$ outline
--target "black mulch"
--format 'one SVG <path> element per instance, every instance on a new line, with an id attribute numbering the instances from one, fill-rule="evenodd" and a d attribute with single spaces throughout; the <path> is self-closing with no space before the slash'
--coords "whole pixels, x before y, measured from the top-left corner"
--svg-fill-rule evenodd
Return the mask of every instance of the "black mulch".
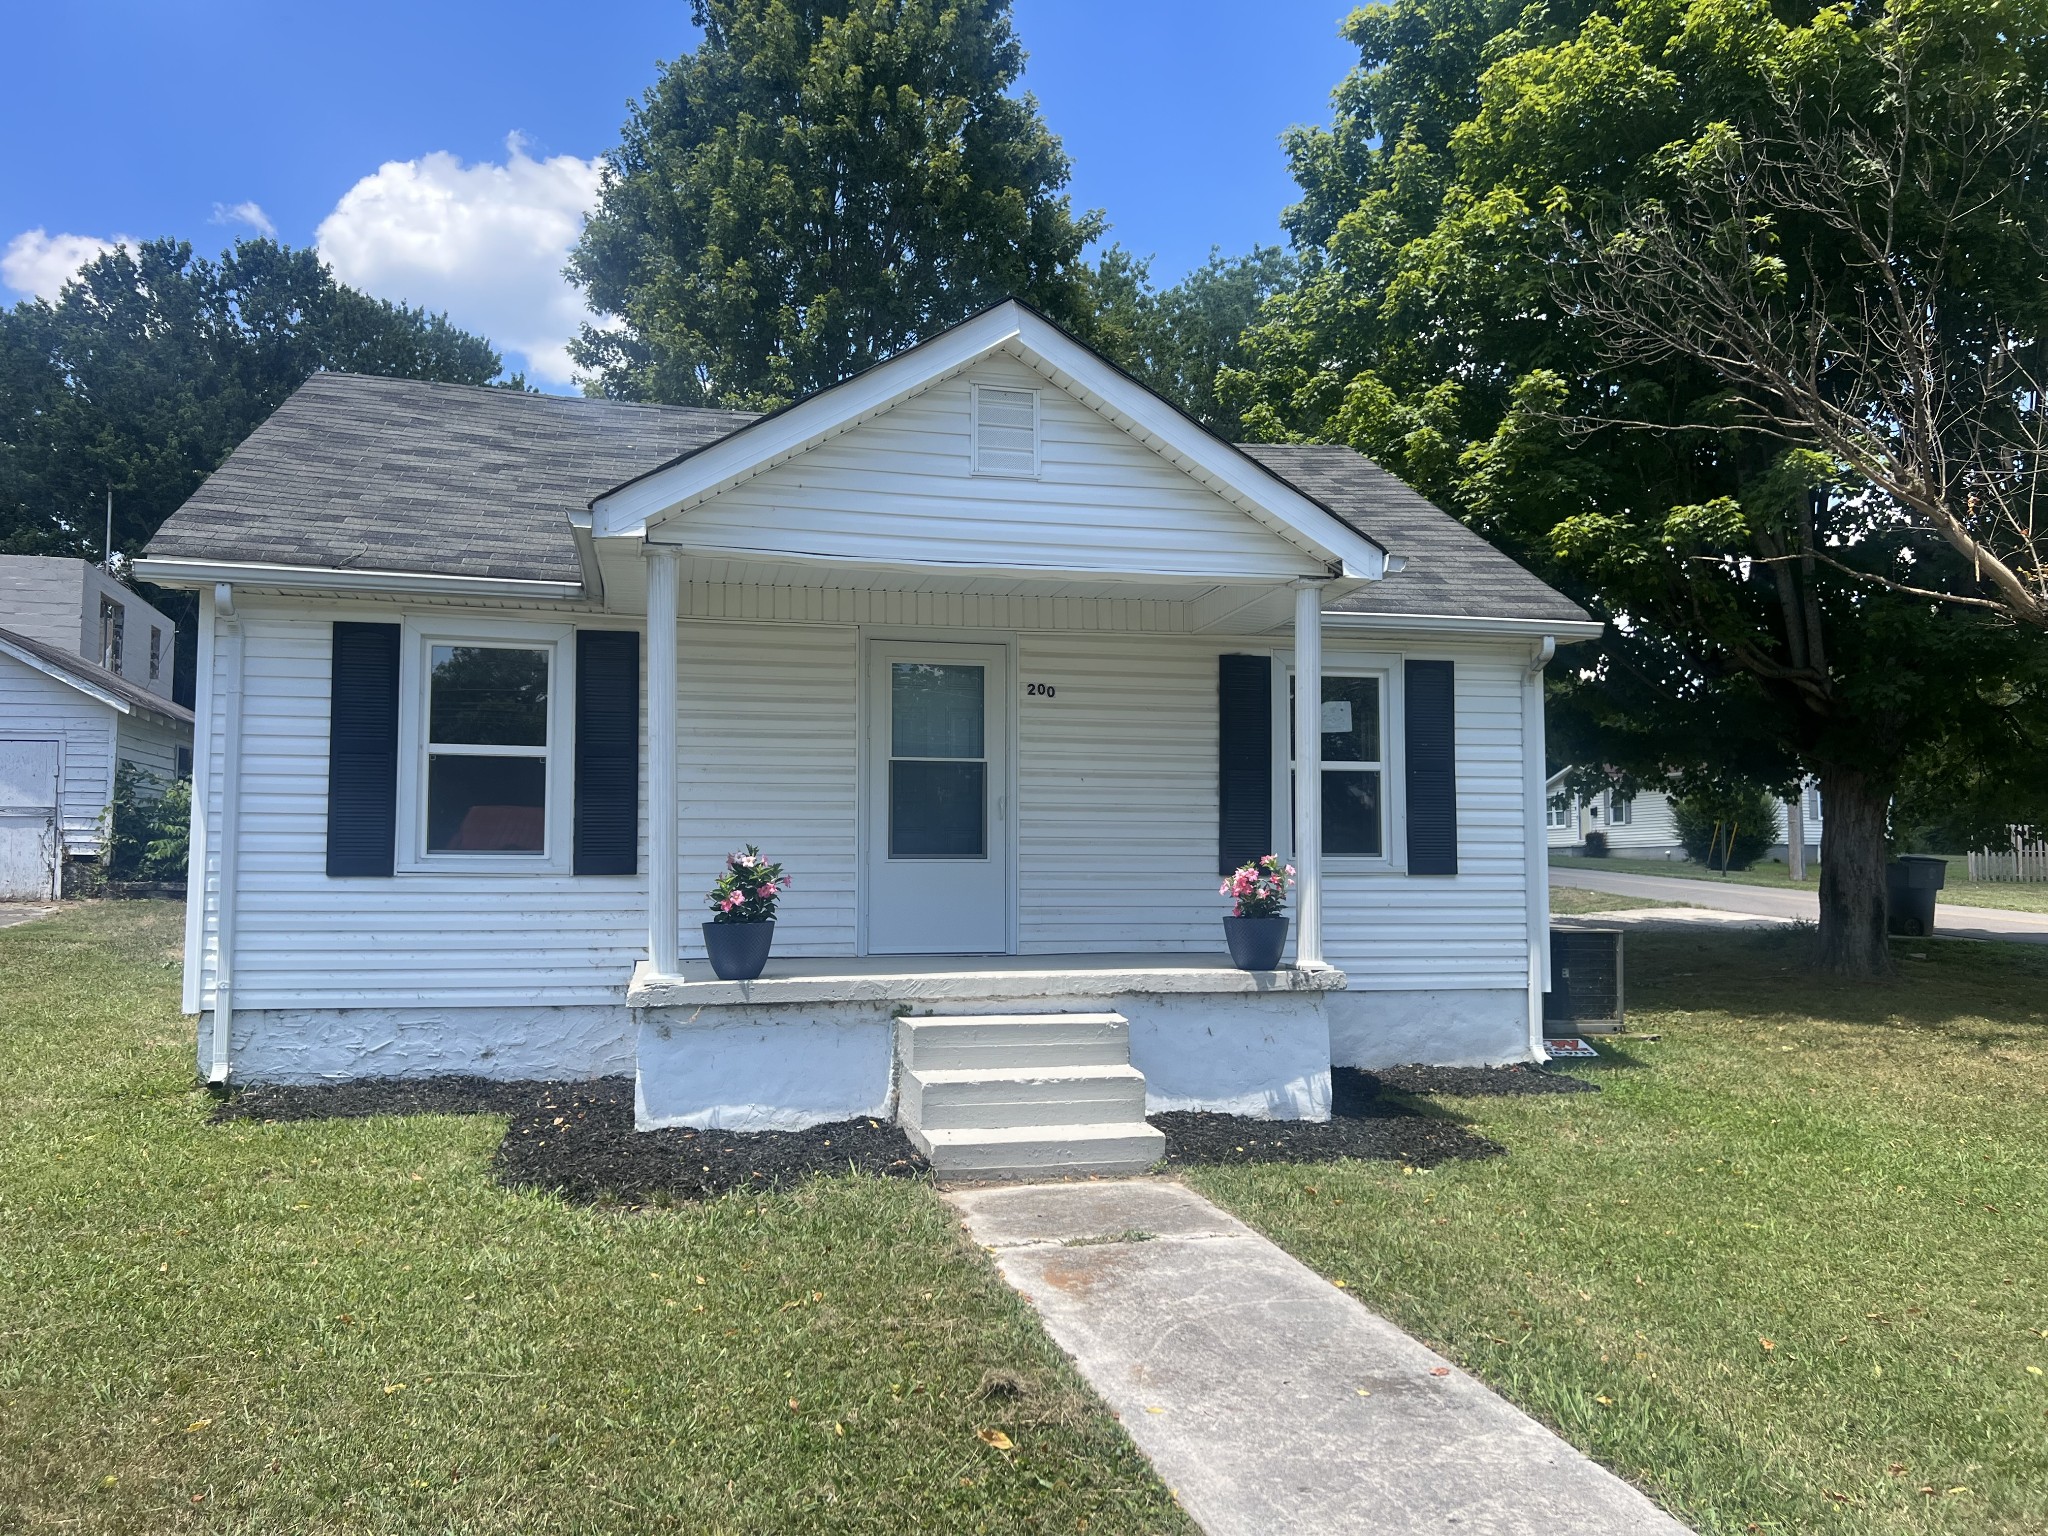
<path id="1" fill-rule="evenodd" d="M 609 1078 L 587 1083 L 541 1085 L 544 1091 L 512 1120 L 494 1161 L 501 1183 L 546 1189 L 578 1202 L 609 1200 L 638 1205 L 707 1198 L 739 1190 L 766 1190 L 794 1185 L 814 1175 L 858 1172 L 887 1177 L 923 1177 L 930 1167 L 899 1128 L 886 1120 L 863 1118 L 813 1126 L 797 1132 L 744 1132 L 674 1129 L 638 1132 L 633 1127 L 633 1087 L 630 1078 Z"/>
<path id="2" fill-rule="evenodd" d="M 539 1093 L 550 1085 L 527 1081 L 502 1081 L 473 1076 L 449 1075 L 423 1078 L 371 1078 L 316 1085 L 252 1085 L 239 1089 L 215 1106 L 213 1117 L 217 1122 L 246 1119 L 276 1121 L 358 1118 L 380 1115 L 515 1113 L 532 1105 Z"/>
<path id="3" fill-rule="evenodd" d="M 1385 1088 L 1414 1095 L 1485 1096 L 1598 1092 L 1597 1083 L 1540 1065 L 1519 1064 L 1494 1067 L 1452 1067 L 1408 1066 L 1382 1069 L 1374 1074 Z"/>
<path id="4" fill-rule="evenodd" d="M 1332 1118 L 1327 1122 L 1276 1121 L 1205 1112 L 1167 1112 L 1148 1115 L 1148 1121 L 1165 1133 L 1167 1165 L 1325 1162 L 1348 1158 L 1396 1161 L 1425 1168 L 1455 1159 L 1502 1155 L 1506 1149 L 1447 1116 L 1424 1109 L 1399 1092 L 1388 1092 L 1378 1075 L 1352 1069 L 1333 1069 Z"/>

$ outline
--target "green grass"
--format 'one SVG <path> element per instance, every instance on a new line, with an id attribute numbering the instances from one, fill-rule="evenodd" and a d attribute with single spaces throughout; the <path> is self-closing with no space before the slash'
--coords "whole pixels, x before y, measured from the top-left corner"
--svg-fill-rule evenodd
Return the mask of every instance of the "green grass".
<path id="1" fill-rule="evenodd" d="M 1733 870 L 1726 875 L 1684 859 L 1591 858 L 1552 852 L 1548 858 L 1552 867 L 1660 876 L 1706 881 L 1723 881 L 1776 888 L 1818 890 L 1819 861 L 1811 862 L 1806 881 L 1793 882 L 1785 865 L 1776 861 L 1759 863 L 1746 870 Z M 1967 863 L 1962 855 L 1944 855 L 1948 864 L 1947 881 L 1937 904 L 1987 907 L 2028 912 L 2048 912 L 2048 884 L 1973 882 L 1967 878 Z"/>
<path id="2" fill-rule="evenodd" d="M 2036 1535 L 2048 1521 L 2048 1085 L 2048 956 L 2015 946 L 1914 941 L 1900 946 L 1902 975 L 1879 986 L 1824 984 L 1805 971 L 1797 933 L 1631 934 L 1632 1028 L 1660 1037 L 1620 1041 L 1594 1095 L 1446 1101 L 1446 1107 L 1510 1148 L 1508 1157 L 1418 1172 L 1371 1164 L 1197 1169 L 1190 1181 L 1403 1326 L 1431 1341 L 1703 1531 Z"/>
<path id="3" fill-rule="evenodd" d="M 1688 904 L 1561 886 L 1552 886 L 1550 892 L 1550 910 L 1554 916 L 1572 916 L 1630 910 L 1664 908 L 1683 908 Z"/>
<path id="4" fill-rule="evenodd" d="M 497 1187 L 487 1165 L 503 1124 L 492 1116 L 212 1126 L 192 1078 L 192 1030 L 176 1011 L 178 908 L 142 903 L 92 906 L 0 933 L 0 1003 L 9 1116 L 0 1125 L 0 1530 L 278 1532 L 1189 1531 L 1144 1462 L 925 1185 L 848 1177 L 817 1181 L 797 1192 L 648 1214 L 598 1211 Z M 980 1429 L 1007 1434 L 1014 1450 L 991 1449 Z"/>

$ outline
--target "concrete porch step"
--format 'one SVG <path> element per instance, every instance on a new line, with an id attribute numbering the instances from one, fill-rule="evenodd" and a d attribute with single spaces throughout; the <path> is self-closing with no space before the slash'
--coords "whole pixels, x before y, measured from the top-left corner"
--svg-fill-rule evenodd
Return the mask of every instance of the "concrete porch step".
<path id="1" fill-rule="evenodd" d="M 1128 1060 L 1128 1024 L 1115 1013 L 1075 1013 L 1071 1014 L 1008 1014 L 907 1017 L 900 1020 L 897 1039 L 900 1058 L 906 1068 L 921 1070 L 1126 1064 Z"/>
<path id="2" fill-rule="evenodd" d="M 1046 1127 L 1127 1121 L 1142 1124 L 1145 1102 L 1144 1074 L 1126 1064 L 1041 1067 L 915 1069 L 904 1071 L 899 1084 L 901 1119 L 928 1129 Z"/>
<path id="3" fill-rule="evenodd" d="M 1164 1155 L 1165 1136 L 1141 1121 L 1112 1123 L 928 1130 L 906 1121 L 905 1130 L 941 1178 L 997 1180 L 1037 1174 L 1068 1175 L 1133 1175 L 1145 1172 Z"/>

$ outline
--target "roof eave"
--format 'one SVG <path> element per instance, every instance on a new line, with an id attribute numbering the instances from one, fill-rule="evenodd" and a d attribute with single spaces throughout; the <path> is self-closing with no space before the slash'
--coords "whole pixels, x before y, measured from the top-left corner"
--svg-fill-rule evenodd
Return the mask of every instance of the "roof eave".
<path id="1" fill-rule="evenodd" d="M 583 601 L 589 594 L 585 581 L 466 576 L 432 572 L 300 566 L 277 563 L 194 559 L 166 556 L 142 556 L 133 563 L 136 574 L 161 586 L 191 590 L 225 582 L 278 590 L 329 593 L 488 597 L 545 601 Z"/>

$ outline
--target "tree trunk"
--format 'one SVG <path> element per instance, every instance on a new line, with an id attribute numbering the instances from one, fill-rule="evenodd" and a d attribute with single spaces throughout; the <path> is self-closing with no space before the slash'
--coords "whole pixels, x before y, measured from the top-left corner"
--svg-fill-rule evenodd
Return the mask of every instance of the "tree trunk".
<path id="1" fill-rule="evenodd" d="M 1886 838 L 1885 825 L 1890 797 L 1888 788 L 1855 771 L 1823 769 L 1820 778 L 1824 819 L 1819 894 L 1820 921 L 1816 965 L 1822 972 L 1847 977 L 1872 978 L 1891 975 L 1892 967 L 1887 939 Z"/>

